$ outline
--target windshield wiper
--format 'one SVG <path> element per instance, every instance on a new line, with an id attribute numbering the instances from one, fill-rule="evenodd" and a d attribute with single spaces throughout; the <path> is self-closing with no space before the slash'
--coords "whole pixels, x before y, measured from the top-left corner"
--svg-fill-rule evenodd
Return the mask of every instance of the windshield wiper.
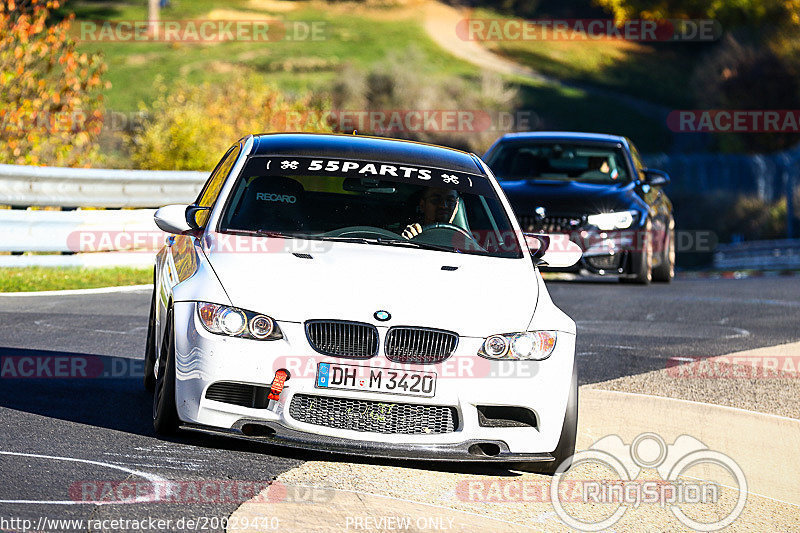
<path id="1" fill-rule="evenodd" d="M 299 235 L 294 235 L 280 232 L 276 231 L 262 230 L 262 229 L 257 230 L 239 229 L 227 229 L 222 232 L 238 233 L 242 234 L 253 235 L 262 237 L 290 239 L 295 238 L 305 238 L 305 236 Z"/>
<path id="2" fill-rule="evenodd" d="M 347 242 L 391 246 L 396 245 L 424 249 L 462 253 L 459 249 L 450 247 L 407 240 L 403 239 L 378 238 L 352 237 L 330 237 L 318 236 L 317 239 L 325 241 Z"/>
<path id="3" fill-rule="evenodd" d="M 400 239 L 334 236 L 315 235 L 307 234 L 290 234 L 274 231 L 263 230 L 227 229 L 226 232 L 236 233 L 273 238 L 318 240 L 322 241 L 345 242 L 363 244 L 389 246 L 401 246 L 450 252 L 463 253 L 460 249 L 444 246 Z"/>
<path id="4" fill-rule="evenodd" d="M 382 238 L 353 237 L 337 236 L 330 236 L 319 235 L 315 236 L 309 236 L 307 237 L 323 241 L 348 242 L 365 244 L 388 245 L 400 244 L 401 245 L 411 245 L 415 244 L 405 240 Z"/>

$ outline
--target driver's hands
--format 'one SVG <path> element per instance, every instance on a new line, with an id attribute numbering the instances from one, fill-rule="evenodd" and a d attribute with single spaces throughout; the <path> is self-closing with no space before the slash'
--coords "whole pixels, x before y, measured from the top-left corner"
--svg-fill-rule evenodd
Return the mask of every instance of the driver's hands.
<path id="1" fill-rule="evenodd" d="M 410 239 L 418 235 L 422 232 L 422 226 L 418 223 L 408 225 L 402 233 L 402 236 L 407 239 Z"/>

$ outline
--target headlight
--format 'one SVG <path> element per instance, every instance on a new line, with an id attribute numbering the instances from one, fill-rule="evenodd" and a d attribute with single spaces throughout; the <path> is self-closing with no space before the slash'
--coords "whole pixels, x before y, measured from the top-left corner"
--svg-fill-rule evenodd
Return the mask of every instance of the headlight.
<path id="1" fill-rule="evenodd" d="M 617 229 L 624 229 L 631 226 L 638 211 L 622 211 L 620 212 L 614 212 L 591 215 L 587 217 L 587 222 L 592 225 L 603 231 L 607 231 Z"/>
<path id="2" fill-rule="evenodd" d="M 227 306 L 205 302 L 196 302 L 197 314 L 205 329 L 210 332 L 216 334 L 261 340 L 275 340 L 283 338 L 281 331 L 273 319 L 265 315 Z"/>
<path id="3" fill-rule="evenodd" d="M 478 354 L 489 359 L 508 360 L 543 360 L 550 356 L 555 347 L 556 331 L 535 331 L 531 332 L 511 333 L 491 336 L 486 339 Z"/>

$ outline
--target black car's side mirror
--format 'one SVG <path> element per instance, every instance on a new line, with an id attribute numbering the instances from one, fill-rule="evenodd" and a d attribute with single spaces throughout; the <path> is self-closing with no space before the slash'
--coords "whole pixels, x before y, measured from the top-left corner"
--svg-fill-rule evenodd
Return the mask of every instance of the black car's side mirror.
<path id="1" fill-rule="evenodd" d="M 644 177 L 643 183 L 654 187 L 665 186 L 669 184 L 671 180 L 669 176 L 666 172 L 660 170 L 652 169 L 643 169 Z"/>
<path id="2" fill-rule="evenodd" d="M 531 258 L 535 266 L 545 266 L 548 264 L 543 258 L 550 245 L 550 236 L 545 234 L 523 233 L 524 236 L 529 249 L 531 252 Z"/>

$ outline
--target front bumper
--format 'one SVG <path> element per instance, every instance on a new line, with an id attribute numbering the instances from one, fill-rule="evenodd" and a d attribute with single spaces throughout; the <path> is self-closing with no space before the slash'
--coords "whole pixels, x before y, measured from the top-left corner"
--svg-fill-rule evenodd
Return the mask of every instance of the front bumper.
<path id="1" fill-rule="evenodd" d="M 372 392 L 316 388 L 316 367 L 321 362 L 391 367 L 392 363 L 384 357 L 382 343 L 378 355 L 366 361 L 327 357 L 312 351 L 301 323 L 278 322 L 285 339 L 277 341 L 255 341 L 210 334 L 197 322 L 194 302 L 178 302 L 174 304 L 176 360 L 176 401 L 179 417 L 187 429 L 308 449 L 383 457 L 468 461 L 550 461 L 561 434 L 574 364 L 574 334 L 559 331 L 555 351 L 545 361 L 505 362 L 490 361 L 476 355 L 483 339 L 462 337 L 454 354 L 442 365 L 412 365 L 411 369 L 437 373 L 436 392 L 433 398 Z M 302 422 L 291 416 L 289 407 L 296 394 L 324 396 L 334 398 L 455 408 L 458 414 L 458 424 L 453 431 L 433 434 L 391 434 L 332 427 Z M 212 384 L 222 381 L 241 383 L 268 388 L 276 371 L 287 367 L 291 375 L 278 401 L 271 401 L 263 408 L 248 407 L 206 398 L 206 392 Z M 535 413 L 536 427 L 488 427 L 479 420 L 478 406 L 525 408 Z M 566 316 L 563 331 L 575 328 Z M 387 328 L 378 326 L 383 340 Z"/>
<path id="2" fill-rule="evenodd" d="M 575 273 L 585 270 L 597 275 L 620 275 L 625 276 L 631 274 L 632 256 L 642 248 L 637 244 L 641 238 L 641 232 L 635 229 L 602 232 L 595 229 L 589 230 L 582 229 L 574 231 L 569 234 L 570 240 L 580 246 L 583 252 L 581 259 L 576 265 L 565 269 L 543 267 L 542 271 L 559 272 L 571 272 Z"/>
<path id="3" fill-rule="evenodd" d="M 470 462 L 480 461 L 495 462 L 551 462 L 556 459 L 549 453 L 512 453 L 504 441 L 472 440 L 451 444 L 420 444 L 373 442 L 334 437 L 299 431 L 286 427 L 281 424 L 257 419 L 239 419 L 230 430 L 190 424 L 181 425 L 182 429 L 211 435 L 224 436 L 288 447 L 334 453 L 355 454 L 368 457 L 401 459 Z"/>

